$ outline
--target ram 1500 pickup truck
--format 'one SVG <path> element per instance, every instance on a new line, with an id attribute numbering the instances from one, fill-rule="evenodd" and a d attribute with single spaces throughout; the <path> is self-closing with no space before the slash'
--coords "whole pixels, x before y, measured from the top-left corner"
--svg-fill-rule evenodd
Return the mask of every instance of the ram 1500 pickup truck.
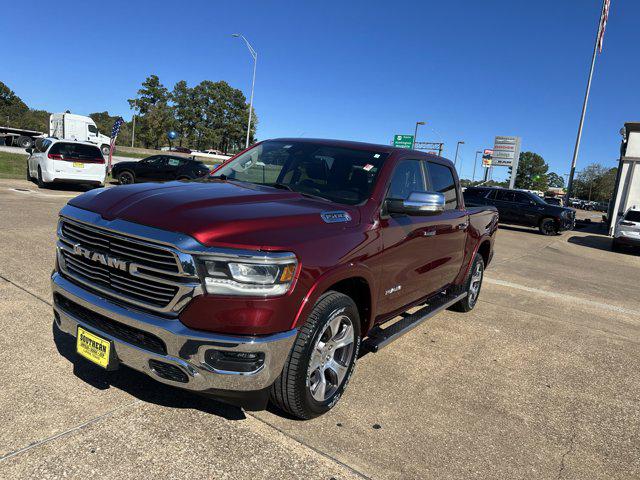
<path id="1" fill-rule="evenodd" d="M 444 158 L 416 151 L 356 142 L 302 139 L 276 139 L 259 143 L 226 162 L 203 181 L 129 185 L 93 190 L 73 199 L 59 212 L 56 266 L 52 276 L 55 323 L 59 331 L 74 337 L 78 354 L 108 370 L 123 364 L 167 384 L 198 392 L 252 409 L 264 408 L 269 400 L 293 416 L 308 419 L 330 410 L 340 398 L 352 374 L 361 347 L 375 352 L 444 308 L 465 312 L 476 306 L 485 268 L 491 261 L 498 217 L 495 207 L 466 209 L 453 164 Z"/>

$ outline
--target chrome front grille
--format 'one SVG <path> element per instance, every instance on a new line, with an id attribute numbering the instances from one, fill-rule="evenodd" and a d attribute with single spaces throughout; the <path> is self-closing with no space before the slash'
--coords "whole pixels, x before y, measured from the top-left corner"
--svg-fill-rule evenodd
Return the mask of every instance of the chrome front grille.
<path id="1" fill-rule="evenodd" d="M 191 298 L 199 287 L 199 280 L 192 274 L 188 274 L 183 271 L 179 254 L 168 247 L 141 240 L 116 232 L 62 218 L 58 227 L 59 244 L 59 262 L 62 272 L 92 289 L 135 305 L 166 313 L 175 313 Z M 108 262 L 114 259 L 119 263 L 115 266 Z"/>

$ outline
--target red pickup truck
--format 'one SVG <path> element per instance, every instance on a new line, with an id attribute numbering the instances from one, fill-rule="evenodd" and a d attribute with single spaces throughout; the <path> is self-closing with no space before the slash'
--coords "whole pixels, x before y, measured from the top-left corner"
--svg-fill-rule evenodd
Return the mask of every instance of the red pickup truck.
<path id="1" fill-rule="evenodd" d="M 388 146 L 330 140 L 278 139 L 261 142 L 228 161 L 204 180 L 118 186 L 90 191 L 71 200 L 59 213 L 56 268 L 52 275 L 55 323 L 59 330 L 74 337 L 78 354 L 108 370 L 124 364 L 164 383 L 209 395 L 252 409 L 264 408 L 269 399 L 280 408 L 299 418 L 311 418 L 330 410 L 342 395 L 362 347 L 374 352 L 444 308 L 467 312 L 476 305 L 486 265 L 491 261 L 498 216 L 494 207 L 466 209 L 452 162 L 438 156 Z M 422 307 L 412 314 L 399 315 L 416 306 Z"/>

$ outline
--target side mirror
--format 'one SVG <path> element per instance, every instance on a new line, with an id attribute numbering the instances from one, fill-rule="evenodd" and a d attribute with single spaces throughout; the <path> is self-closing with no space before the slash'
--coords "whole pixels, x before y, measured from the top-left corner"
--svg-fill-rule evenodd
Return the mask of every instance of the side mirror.
<path id="1" fill-rule="evenodd" d="M 32 154 L 33 152 L 33 148 L 30 147 L 25 149 L 27 153 Z"/>
<path id="2" fill-rule="evenodd" d="M 425 215 L 437 213 L 444 211 L 445 207 L 445 198 L 442 193 L 434 192 L 416 192 L 411 193 L 406 200 L 388 200 L 387 205 L 389 213 L 405 214 L 412 215 Z"/>

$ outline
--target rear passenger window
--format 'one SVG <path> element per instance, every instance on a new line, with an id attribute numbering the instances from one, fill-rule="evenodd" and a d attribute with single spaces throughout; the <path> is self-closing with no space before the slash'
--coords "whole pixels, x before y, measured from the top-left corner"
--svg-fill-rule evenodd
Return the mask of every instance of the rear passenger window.
<path id="1" fill-rule="evenodd" d="M 430 183 L 430 190 L 444 194 L 445 200 L 445 210 L 452 210 L 458 208 L 458 202 L 456 184 L 451 169 L 447 166 L 431 162 L 427 162 L 427 166 Z"/>
<path id="2" fill-rule="evenodd" d="M 393 173 L 389 190 L 388 198 L 401 200 L 405 200 L 413 192 L 425 192 L 425 182 L 421 162 L 417 160 L 402 160 L 396 167 Z"/>

